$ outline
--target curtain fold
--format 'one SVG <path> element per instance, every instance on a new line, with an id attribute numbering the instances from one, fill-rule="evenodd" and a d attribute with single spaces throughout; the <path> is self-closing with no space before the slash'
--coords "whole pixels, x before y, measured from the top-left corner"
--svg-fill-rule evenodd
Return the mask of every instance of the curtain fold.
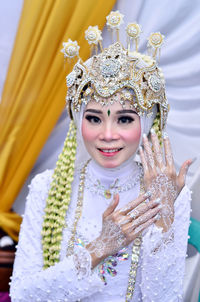
<path id="1" fill-rule="evenodd" d="M 70 65 L 64 67 L 63 56 L 60 52 L 62 46 L 62 42 L 70 38 L 77 41 L 81 47 L 80 56 L 85 60 L 89 55 L 90 50 L 84 38 L 84 32 L 89 25 L 94 25 L 98 24 L 101 30 L 105 22 L 105 18 L 115 4 L 115 0 L 99 0 L 95 1 L 91 0 L 50 0 L 46 1 L 42 0 L 25 0 L 20 21 L 7 76 L 4 87 L 0 107 L 0 204 L 0 227 L 6 231 L 14 240 L 17 240 L 21 218 L 15 213 L 11 211 L 12 205 L 51 131 L 55 125 L 65 105 L 65 96 L 66 92 L 65 79 L 66 74 L 72 69 Z"/>

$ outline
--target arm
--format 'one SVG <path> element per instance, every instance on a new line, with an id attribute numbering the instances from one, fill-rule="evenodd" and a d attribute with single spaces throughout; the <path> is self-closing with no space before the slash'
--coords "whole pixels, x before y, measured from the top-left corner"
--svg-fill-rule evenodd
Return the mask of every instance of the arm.
<path id="1" fill-rule="evenodd" d="M 146 136 L 143 139 L 145 153 L 141 147 L 140 154 L 144 170 L 144 183 L 146 188 L 151 191 L 153 197 L 160 197 L 162 204 L 161 217 L 155 224 L 144 236 L 143 246 L 142 289 L 143 301 L 182 301 L 182 285 L 184 272 L 186 251 L 190 211 L 190 192 L 185 186 L 185 179 L 188 168 L 192 161 L 188 160 L 184 162 L 178 174 L 176 172 L 170 142 L 166 133 L 164 136 L 164 150 L 161 149 L 157 136 L 153 130 L 151 133 L 151 139 L 153 150 Z"/>
<path id="2" fill-rule="evenodd" d="M 41 301 L 39 302 L 54 301 L 75 301 L 91 295 L 101 290 L 104 286 L 97 274 L 91 271 L 91 258 L 86 249 L 77 247 L 76 254 L 84 265 L 77 267 L 77 258 L 73 255 L 68 257 L 64 257 L 59 263 L 43 271 L 42 247 L 41 242 L 41 231 L 46 197 L 51 179 L 52 171 L 46 171 L 46 172 L 35 177 L 30 186 L 30 192 L 28 196 L 25 213 L 20 233 L 19 242 L 17 250 L 12 281 L 10 290 L 12 299 L 13 302 L 23 302 L 27 301 L 31 302 Z"/>
<path id="3" fill-rule="evenodd" d="M 169 139 L 167 134 L 164 132 L 163 146 L 163 150 L 161 147 L 157 136 L 154 130 L 152 128 L 151 133 L 151 137 L 152 147 L 145 134 L 143 137 L 144 151 L 140 146 L 140 155 L 144 171 L 144 184 L 145 188 L 151 192 L 151 198 L 161 198 L 162 204 L 161 219 L 156 222 L 156 225 L 161 228 L 163 232 L 168 232 L 174 220 L 174 203 L 185 184 L 185 180 L 188 169 L 192 162 L 192 160 L 186 160 L 182 165 L 177 176 L 173 156 Z"/>
<path id="4" fill-rule="evenodd" d="M 174 221 L 167 233 L 163 233 L 161 228 L 154 226 L 150 227 L 148 231 L 144 236 L 143 241 L 143 253 L 142 260 L 143 262 L 141 292 L 142 290 L 143 301 L 164 301 L 182 301 L 183 279 L 184 275 L 186 251 L 187 248 L 188 232 L 190 213 L 190 206 L 191 194 L 188 188 L 184 187 L 174 204 Z"/>

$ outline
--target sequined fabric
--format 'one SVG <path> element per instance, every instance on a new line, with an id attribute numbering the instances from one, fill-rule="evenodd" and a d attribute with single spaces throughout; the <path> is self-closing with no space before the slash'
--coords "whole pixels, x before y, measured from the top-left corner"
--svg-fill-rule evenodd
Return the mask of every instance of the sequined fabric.
<path id="1" fill-rule="evenodd" d="M 84 247 L 76 246 L 76 252 L 84 258 L 84 266 L 81 273 L 74 255 L 66 256 L 67 246 L 71 234 L 75 213 L 79 180 L 79 169 L 75 173 L 72 194 L 72 201 L 66 219 L 67 228 L 64 229 L 60 258 L 60 262 L 44 271 L 43 264 L 41 238 L 41 233 L 45 202 L 51 181 L 52 171 L 48 170 L 36 176 L 32 181 L 27 199 L 25 215 L 22 224 L 11 286 L 11 296 L 13 302 L 63 302 L 67 301 L 100 302 L 124 302 L 128 283 L 128 277 L 131 261 L 130 257 L 123 261 L 119 261 L 115 267 L 113 258 L 104 259 L 107 264 L 104 268 L 109 271 L 106 275 L 106 286 L 99 276 L 99 266 L 91 270 L 91 256 Z M 153 301 L 158 302 L 181 301 L 185 259 L 187 242 L 190 208 L 190 191 L 185 186 L 175 202 L 175 219 L 172 227 L 169 232 L 164 234 L 154 225 L 148 228 L 143 234 L 143 242 L 140 255 L 134 295 L 132 301 Z M 107 199 L 85 188 L 82 216 L 77 226 L 77 237 L 87 243 L 96 238 L 100 234 L 102 222 L 101 215 L 107 207 Z M 114 183 L 113 175 L 121 179 L 128 177 L 128 171 L 126 166 L 115 171 L 110 171 L 106 175 L 91 162 L 89 166 L 89 172 L 101 181 L 102 185 Z M 120 206 L 124 205 L 139 194 L 139 183 L 129 190 L 120 193 Z M 133 246 L 129 245 L 126 251 L 131 256 Z M 108 265 L 110 259 L 112 267 Z M 137 164 L 132 168 L 137 169 Z M 136 176 L 138 171 L 134 171 Z"/>

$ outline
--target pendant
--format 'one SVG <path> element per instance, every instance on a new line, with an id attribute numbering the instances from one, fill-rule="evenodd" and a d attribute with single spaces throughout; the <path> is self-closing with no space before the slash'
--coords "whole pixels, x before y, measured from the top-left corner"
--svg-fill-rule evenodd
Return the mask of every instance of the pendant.
<path id="1" fill-rule="evenodd" d="M 106 199 L 110 199 L 112 195 L 110 191 L 111 190 L 105 190 L 104 193 L 104 195 Z"/>

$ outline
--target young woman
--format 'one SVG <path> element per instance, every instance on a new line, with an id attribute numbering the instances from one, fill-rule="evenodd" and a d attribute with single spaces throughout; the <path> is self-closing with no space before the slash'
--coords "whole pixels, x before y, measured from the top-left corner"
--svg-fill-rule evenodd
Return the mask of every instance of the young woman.
<path id="1" fill-rule="evenodd" d="M 180 172 L 176 174 L 168 135 L 164 133 L 161 146 L 161 132 L 165 126 L 168 108 L 164 90 L 164 83 L 161 72 L 152 58 L 140 54 L 127 52 L 118 42 L 108 48 L 85 63 L 79 61 L 72 72 L 67 78 L 68 92 L 67 100 L 72 122 L 65 144 L 54 171 L 48 170 L 36 176 L 31 183 L 17 251 L 11 289 L 12 302 L 26 301 L 96 301 L 181 301 L 190 211 L 190 193 L 185 184 L 186 173 L 191 161 L 187 161 L 182 165 Z M 70 53 L 76 45 L 70 40 L 69 45 L 65 46 L 65 53 Z"/>

